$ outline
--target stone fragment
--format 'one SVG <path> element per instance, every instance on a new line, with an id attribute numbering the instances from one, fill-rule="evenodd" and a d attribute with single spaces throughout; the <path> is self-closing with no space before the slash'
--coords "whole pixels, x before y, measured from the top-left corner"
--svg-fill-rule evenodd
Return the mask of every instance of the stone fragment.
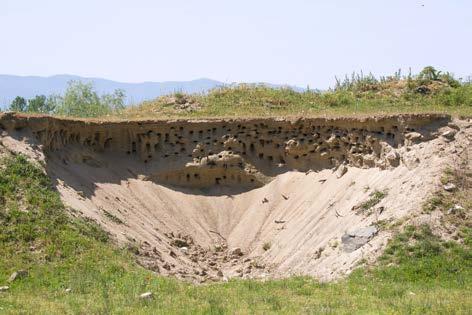
<path id="1" fill-rule="evenodd" d="M 343 164 L 341 164 L 338 168 L 336 172 L 336 176 L 337 178 L 341 178 L 348 170 L 347 166 Z"/>
<path id="2" fill-rule="evenodd" d="M 367 242 L 377 234 L 378 230 L 375 226 L 369 226 L 361 228 L 346 233 L 342 236 L 341 240 L 343 244 L 343 250 L 349 253 L 354 251 L 366 244 Z"/>
<path id="3" fill-rule="evenodd" d="M 240 249 L 242 248 L 236 247 L 234 248 L 230 251 L 230 253 L 231 255 L 236 256 L 242 256 L 243 254 L 242 250 Z"/>
<path id="4" fill-rule="evenodd" d="M 147 300 L 152 299 L 153 295 L 153 293 L 151 292 L 144 292 L 146 293 L 142 293 L 140 296 L 141 299 L 145 299 Z"/>
<path id="5" fill-rule="evenodd" d="M 456 185 L 453 183 L 447 183 L 447 184 L 443 186 L 444 190 L 448 191 L 449 192 L 454 191 L 456 189 Z"/>
<path id="6" fill-rule="evenodd" d="M 0 286 L 0 292 L 4 292 L 9 290 L 9 286 Z"/>
<path id="7" fill-rule="evenodd" d="M 27 276 L 28 272 L 25 270 L 19 270 L 14 272 L 13 272 L 9 278 L 8 281 L 10 283 L 16 280 L 17 279 L 23 278 Z"/>
<path id="8" fill-rule="evenodd" d="M 405 138 L 409 140 L 413 143 L 417 143 L 421 141 L 423 138 L 423 137 L 420 133 L 416 132 L 410 132 L 406 134 L 405 133 Z"/>
<path id="9" fill-rule="evenodd" d="M 452 129 L 450 129 L 446 131 L 441 134 L 445 139 L 450 141 L 454 140 L 456 133 L 456 131 Z"/>
<path id="10" fill-rule="evenodd" d="M 460 206 L 462 205 L 456 204 L 454 206 L 448 209 L 447 213 L 449 214 L 453 214 L 459 211 L 465 210 L 464 209 L 464 207 Z"/>
<path id="11" fill-rule="evenodd" d="M 181 248 L 185 247 L 188 248 L 189 246 L 188 242 L 186 240 L 180 239 L 174 239 L 171 243 L 171 245 L 177 247 Z"/>
<path id="12" fill-rule="evenodd" d="M 387 160 L 391 166 L 395 167 L 399 165 L 400 161 L 400 156 L 397 151 L 393 150 L 386 155 Z"/>

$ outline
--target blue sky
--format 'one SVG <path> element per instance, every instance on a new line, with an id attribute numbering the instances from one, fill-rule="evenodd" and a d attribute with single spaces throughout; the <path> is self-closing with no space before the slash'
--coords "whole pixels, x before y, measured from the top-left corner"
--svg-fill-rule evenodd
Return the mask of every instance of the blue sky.
<path id="1" fill-rule="evenodd" d="M 334 77 L 361 70 L 379 75 L 392 74 L 397 68 L 419 70 L 426 64 L 451 71 L 461 78 L 472 74 L 472 0 L 402 0 L 312 1 L 304 0 L 276 1 L 175 0 L 171 1 L 147 0 L 0 0 L 0 73 L 5 74 L 50 76 L 63 73 L 105 78 L 127 82 L 178 80 L 188 80 L 205 77 L 228 82 L 266 82 L 325 88 L 334 83 Z"/>

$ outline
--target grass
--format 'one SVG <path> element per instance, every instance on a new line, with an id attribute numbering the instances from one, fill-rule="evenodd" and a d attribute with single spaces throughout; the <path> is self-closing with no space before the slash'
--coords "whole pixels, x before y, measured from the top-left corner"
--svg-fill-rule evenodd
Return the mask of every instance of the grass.
<path id="1" fill-rule="evenodd" d="M 354 208 L 356 209 L 358 214 L 362 213 L 371 214 L 371 209 L 376 205 L 384 198 L 387 196 L 387 191 L 382 191 L 376 190 L 369 194 L 369 199 L 361 203 L 357 206 Z"/>
<path id="2" fill-rule="evenodd" d="M 345 280 L 331 283 L 320 283 L 311 278 L 303 277 L 266 281 L 232 280 L 228 282 L 198 286 L 155 275 L 137 265 L 129 252 L 113 246 L 104 232 L 95 224 L 69 216 L 46 175 L 22 156 L 5 158 L 0 164 L 0 284 L 4 285 L 13 271 L 27 269 L 28 276 L 11 283 L 9 292 L 0 292 L 0 313 L 13 314 L 190 314 L 265 314 L 272 313 L 391 314 L 403 313 L 414 314 L 468 314 L 472 308 L 472 280 L 471 229 L 465 229 L 461 241 L 443 241 L 425 226 L 407 228 L 390 242 L 378 265 L 359 268 Z M 456 198 L 467 206 L 461 198 L 470 199 L 468 192 L 459 189 L 447 198 Z M 139 300 L 139 294 L 147 291 L 155 293 L 152 300 Z"/>
<path id="3" fill-rule="evenodd" d="M 374 114 L 421 113 L 429 112 L 446 113 L 458 116 L 472 116 L 472 84 L 468 82 L 460 82 L 456 80 L 448 73 L 443 74 L 426 68 L 429 72 L 416 75 L 401 76 L 398 72 L 393 76 L 377 79 L 372 76 L 355 75 L 342 81 L 338 81 L 335 88 L 324 92 L 309 90 L 298 92 L 288 88 L 272 88 L 262 85 L 242 84 L 217 88 L 205 94 L 198 94 L 188 95 L 181 93 L 162 97 L 133 106 L 115 115 L 115 118 L 135 119 L 150 118 L 199 118 L 222 117 L 247 117 L 298 116 L 308 117 L 327 116 L 364 116 Z"/>
<path id="4" fill-rule="evenodd" d="M 116 216 L 107 211 L 102 209 L 102 210 L 106 217 L 110 219 L 113 222 L 117 224 L 124 224 L 125 222 Z"/>
<path id="5" fill-rule="evenodd" d="M 96 118 L 112 120 L 121 119 L 217 118 L 256 117 L 268 117 L 281 116 L 286 117 L 365 116 L 391 114 L 432 113 L 446 113 L 451 115 L 472 117 L 472 82 L 457 81 L 450 73 L 438 71 L 432 67 L 425 67 L 419 74 L 402 76 L 400 70 L 391 76 L 377 78 L 372 75 L 355 74 L 342 80 L 336 79 L 335 87 L 327 91 L 309 90 L 309 89 L 297 91 L 289 87 L 275 88 L 259 84 L 243 84 L 222 86 L 202 94 L 188 94 L 177 92 L 122 109 L 123 94 L 109 95 L 97 103 L 97 96 L 93 89 L 87 94 L 91 99 L 84 98 L 70 105 L 66 112 L 59 109 L 51 111 L 37 110 L 59 116 Z M 91 90 L 91 86 L 77 82 L 68 89 L 74 93 L 82 89 Z M 92 107 L 83 103 L 94 103 Z M 36 112 L 28 109 L 29 114 Z M 121 103 L 117 107 L 112 103 Z"/>

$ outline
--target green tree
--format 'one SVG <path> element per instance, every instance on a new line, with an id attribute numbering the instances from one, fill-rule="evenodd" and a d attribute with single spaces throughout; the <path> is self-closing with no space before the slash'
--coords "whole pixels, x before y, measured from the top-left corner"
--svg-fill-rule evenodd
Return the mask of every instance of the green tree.
<path id="1" fill-rule="evenodd" d="M 106 94 L 101 97 L 100 98 L 94 88 L 93 83 L 84 83 L 80 81 L 69 81 L 67 89 L 63 97 L 55 97 L 56 109 L 56 113 L 62 115 L 80 117 L 96 117 L 106 115 L 124 108 L 124 101 L 125 95 L 123 90 L 116 90 L 111 94 Z"/>
<path id="2" fill-rule="evenodd" d="M 427 66 L 419 73 L 418 78 L 420 81 L 424 81 L 428 82 L 429 81 L 433 81 L 438 80 L 439 76 L 441 73 L 441 71 L 437 71 L 434 67 L 430 66 Z"/>
<path id="3" fill-rule="evenodd" d="M 27 103 L 25 99 L 23 97 L 17 96 L 11 103 L 9 108 L 11 111 L 22 112 L 26 111 L 27 107 Z"/>
<path id="4" fill-rule="evenodd" d="M 125 98 L 125 94 L 124 90 L 118 89 L 117 89 L 111 94 L 106 94 L 102 95 L 101 100 L 102 104 L 106 106 L 112 111 L 114 112 L 122 110 L 125 108 L 124 100 Z"/>
<path id="5" fill-rule="evenodd" d="M 52 113 L 54 110 L 53 104 L 52 104 L 48 102 L 48 98 L 44 95 L 36 95 L 35 98 L 28 100 L 28 104 L 27 109 L 28 112 L 43 113 Z"/>

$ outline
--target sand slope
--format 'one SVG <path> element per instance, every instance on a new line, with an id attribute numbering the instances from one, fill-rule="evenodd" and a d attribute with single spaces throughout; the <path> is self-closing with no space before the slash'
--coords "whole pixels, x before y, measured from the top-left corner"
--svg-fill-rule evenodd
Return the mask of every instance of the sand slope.
<path id="1" fill-rule="evenodd" d="M 283 122 L 277 120 L 197 122 L 163 123 L 150 121 L 139 133 L 128 125 L 96 123 L 77 126 L 81 122 L 43 118 L 4 117 L 0 117 L 2 145 L 12 151 L 23 152 L 37 160 L 44 160 L 46 170 L 73 214 L 91 218 L 99 223 L 114 236 L 119 244 L 132 248 L 138 255 L 140 263 L 157 272 L 195 281 L 233 277 L 282 277 L 295 274 L 312 275 L 322 280 L 330 280 L 350 272 L 361 259 L 373 260 L 379 255 L 391 234 L 381 228 L 360 248 L 349 252 L 342 238 L 349 232 L 405 217 L 419 211 L 421 204 L 439 185 L 439 175 L 458 152 L 470 146 L 471 123 L 467 121 L 452 121 L 444 116 L 394 117 L 370 120 Z M 177 140 L 164 135 L 189 125 L 195 132 L 195 139 L 189 133 Z M 358 206 L 372 198 L 374 192 L 382 192 L 385 196 L 371 208 L 364 210 Z M 257 143 L 253 153 L 245 152 L 242 143 Z M 247 135 L 248 142 L 238 142 L 234 134 Z M 169 157 L 178 145 L 183 156 Z M 198 130 L 208 130 L 210 136 L 203 136 L 198 141 Z M 252 135 L 249 126 L 257 126 Z M 89 141 L 89 133 L 96 142 Z M 192 176 L 198 172 L 200 178 Z"/>

